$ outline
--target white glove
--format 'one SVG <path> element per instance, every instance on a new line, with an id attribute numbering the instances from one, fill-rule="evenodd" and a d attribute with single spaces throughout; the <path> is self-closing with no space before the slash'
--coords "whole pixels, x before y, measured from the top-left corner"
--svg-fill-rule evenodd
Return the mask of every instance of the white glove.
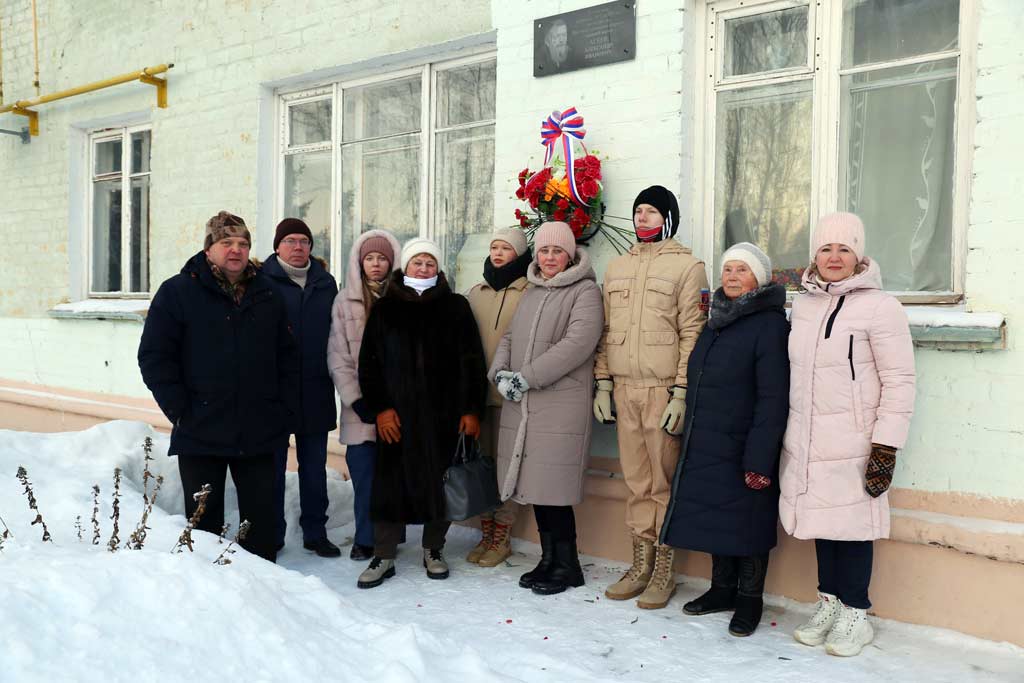
<path id="1" fill-rule="evenodd" d="M 596 389 L 593 407 L 595 418 L 600 422 L 604 424 L 612 424 L 616 422 L 616 418 L 613 411 L 612 404 L 612 394 L 613 382 L 609 379 L 601 379 L 596 381 Z"/>
<path id="2" fill-rule="evenodd" d="M 521 374 L 517 372 L 508 377 L 503 377 L 498 386 L 499 392 L 508 400 L 517 402 L 521 401 L 525 392 L 529 390 L 529 384 Z"/>
<path id="3" fill-rule="evenodd" d="M 684 430 L 685 403 L 686 389 L 685 387 L 676 386 L 671 388 L 670 393 L 672 397 L 668 403 L 662 415 L 660 422 L 661 428 L 669 434 L 674 436 L 678 436 L 682 434 Z"/>

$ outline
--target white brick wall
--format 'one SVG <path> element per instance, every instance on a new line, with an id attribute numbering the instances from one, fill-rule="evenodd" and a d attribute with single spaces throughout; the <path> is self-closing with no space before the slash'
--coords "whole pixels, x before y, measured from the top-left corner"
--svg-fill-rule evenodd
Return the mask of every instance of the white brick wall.
<path id="1" fill-rule="evenodd" d="M 693 198 L 696 144 L 693 51 L 701 47 L 693 26 L 695 1 L 639 0 L 636 60 L 542 79 L 532 78 L 532 20 L 598 3 L 582 0 L 475 2 L 272 1 L 177 3 L 134 3 L 130 13 L 116 0 L 95 0 L 89 3 L 39 3 L 43 92 L 48 92 L 168 60 L 177 65 L 170 75 L 170 109 L 156 110 L 153 90 L 137 83 L 41 108 L 42 135 L 26 147 L 13 138 L 0 137 L 0 232 L 6 248 L 0 252 L 0 378 L 77 389 L 146 396 L 134 362 L 140 325 L 126 322 L 60 321 L 44 318 L 47 308 L 71 295 L 68 244 L 73 127 L 142 110 L 153 121 L 153 287 L 199 248 L 203 222 L 217 209 L 228 208 L 261 225 L 273 218 L 257 214 L 257 207 L 270 207 L 256 187 L 268 171 L 258 164 L 274 141 L 260 131 L 262 84 L 496 30 L 498 55 L 495 224 L 513 223 L 515 176 L 526 165 L 536 168 L 542 158 L 539 123 L 553 109 L 576 105 L 586 118 L 587 144 L 606 158 L 605 181 L 609 214 L 628 217 L 635 193 L 655 181 L 678 191 L 683 218 L 683 241 L 688 243 L 701 213 Z M 1024 168 L 1020 162 L 1024 125 L 1024 15 L 1017 0 L 987 0 L 979 4 L 975 131 L 966 285 L 970 309 L 1005 313 L 1010 329 L 1010 350 L 979 353 L 918 350 L 919 398 L 907 449 L 900 457 L 896 485 L 924 490 L 964 492 L 1020 499 L 1024 470 L 1024 352 L 1015 341 L 1024 320 L 1024 288 L 1020 284 L 1024 246 Z M 29 0 L 7 1 L 3 6 L 4 90 L 8 100 L 33 96 Z M 257 235 L 257 255 L 270 251 L 265 234 Z M 600 271 L 611 253 L 603 246 L 596 251 Z M 4 115 L 0 127 L 13 128 L 22 121 Z"/>

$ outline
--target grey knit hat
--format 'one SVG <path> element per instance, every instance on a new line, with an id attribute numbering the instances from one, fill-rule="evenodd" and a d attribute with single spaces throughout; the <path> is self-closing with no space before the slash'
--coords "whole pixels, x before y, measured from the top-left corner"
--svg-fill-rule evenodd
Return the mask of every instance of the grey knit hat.
<path id="1" fill-rule="evenodd" d="M 740 242 L 727 249 L 720 260 L 723 265 L 727 262 L 732 260 L 744 262 L 755 276 L 759 288 L 772 281 L 772 267 L 770 258 L 757 246 L 748 242 Z"/>

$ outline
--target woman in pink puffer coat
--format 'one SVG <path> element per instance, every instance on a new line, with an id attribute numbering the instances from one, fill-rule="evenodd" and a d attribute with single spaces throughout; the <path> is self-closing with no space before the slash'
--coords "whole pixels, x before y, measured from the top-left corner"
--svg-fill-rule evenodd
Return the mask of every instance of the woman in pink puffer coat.
<path id="1" fill-rule="evenodd" d="M 820 596 L 813 617 L 793 633 L 798 642 L 814 646 L 824 642 L 830 655 L 854 656 L 873 639 L 873 631 L 866 617 L 874 540 L 888 537 L 890 524 L 887 492 L 895 465 L 896 452 L 905 442 L 914 405 L 915 387 L 914 356 L 907 318 L 898 299 L 884 292 L 878 263 L 864 256 L 865 230 L 858 216 L 848 213 L 834 213 L 821 218 L 812 237 L 812 265 L 803 273 L 803 292 L 794 299 L 789 351 L 791 366 L 790 411 L 780 464 L 780 517 L 785 530 L 798 539 L 815 539 Z"/>
<path id="2" fill-rule="evenodd" d="M 371 307 L 385 292 L 392 272 L 400 267 L 397 263 L 401 248 L 396 238 L 389 232 L 382 230 L 370 230 L 360 235 L 351 248 L 346 276 L 346 286 L 338 294 L 333 304 L 331 329 L 328 341 L 327 362 L 341 402 L 339 441 L 346 446 L 346 464 L 353 484 L 354 498 L 355 534 L 350 556 L 354 560 L 368 560 L 372 556 L 374 544 L 373 526 L 369 512 L 375 458 L 377 450 L 375 416 L 364 408 L 358 377 L 358 362 L 364 329 Z"/>

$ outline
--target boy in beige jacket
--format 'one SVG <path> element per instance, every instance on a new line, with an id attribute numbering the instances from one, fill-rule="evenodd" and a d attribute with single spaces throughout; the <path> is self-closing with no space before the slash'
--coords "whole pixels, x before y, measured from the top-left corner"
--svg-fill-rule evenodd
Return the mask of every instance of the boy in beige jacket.
<path id="1" fill-rule="evenodd" d="M 679 435 L 683 432 L 688 358 L 708 316 L 709 288 L 704 264 L 673 238 L 678 228 L 679 212 L 676 197 L 664 187 L 654 185 L 642 191 L 634 201 L 634 225 L 638 243 L 609 264 L 604 279 L 605 330 L 596 354 L 594 416 L 607 425 L 617 421 L 620 461 L 629 492 L 626 507 L 626 523 L 632 534 L 633 564 L 622 578 L 605 591 L 608 599 L 624 600 L 639 596 L 638 607 L 649 609 L 663 608 L 675 591 L 672 547 L 657 544 L 670 496 L 670 487 L 680 451 Z"/>

